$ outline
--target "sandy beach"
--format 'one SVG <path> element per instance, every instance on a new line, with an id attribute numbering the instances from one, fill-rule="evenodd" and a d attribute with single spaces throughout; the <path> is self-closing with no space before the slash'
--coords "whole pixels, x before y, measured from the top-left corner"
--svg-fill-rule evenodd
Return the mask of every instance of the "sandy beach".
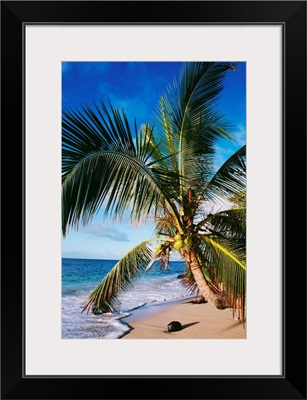
<path id="1" fill-rule="evenodd" d="M 165 304 L 159 304 L 138 310 L 130 316 L 121 320 L 131 326 L 131 331 L 121 338 L 124 339 L 219 339 L 246 339 L 246 330 L 238 319 L 234 319 L 231 309 L 219 310 L 208 303 L 200 303 L 190 299 L 172 302 Z M 183 327 L 180 331 L 172 332 L 166 332 L 166 327 L 172 321 L 179 321 Z"/>

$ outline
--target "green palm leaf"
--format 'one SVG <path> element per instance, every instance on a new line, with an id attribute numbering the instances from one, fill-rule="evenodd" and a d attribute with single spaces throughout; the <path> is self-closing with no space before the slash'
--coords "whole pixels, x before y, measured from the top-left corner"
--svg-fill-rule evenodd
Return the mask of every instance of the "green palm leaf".
<path id="1" fill-rule="evenodd" d="M 118 294 L 131 288 L 133 278 L 139 276 L 141 272 L 144 272 L 147 266 L 153 257 L 153 253 L 151 249 L 148 245 L 148 241 L 144 241 L 132 249 L 123 257 L 116 264 L 90 294 L 83 307 L 83 311 L 87 310 L 88 311 L 92 308 L 99 309 L 103 312 L 118 311 L 120 304 Z"/>
<path id="2" fill-rule="evenodd" d="M 231 240 L 219 237 L 211 237 L 207 235 L 198 235 L 202 240 L 202 249 L 201 253 L 204 260 L 203 265 L 208 266 L 210 273 L 211 282 L 225 292 L 228 298 L 228 302 L 232 308 L 240 310 L 242 319 L 244 322 L 245 318 L 246 286 L 246 270 L 245 253 L 239 245 L 238 249 L 236 242 Z"/>
<path id="3" fill-rule="evenodd" d="M 156 214 L 175 196 L 178 177 L 173 172 L 169 173 L 166 169 L 156 168 L 151 159 L 154 143 L 151 133 L 140 135 L 135 148 L 127 118 L 123 112 L 122 118 L 116 109 L 111 107 L 111 114 L 102 102 L 100 108 L 96 106 L 96 113 L 88 106 L 82 106 L 81 110 L 64 111 L 63 124 L 63 136 L 62 219 L 63 233 L 66 234 L 67 227 L 78 227 L 79 222 L 88 223 L 106 201 L 105 214 L 112 213 L 120 218 L 126 210 L 130 210 L 132 218 L 137 221 L 151 213 Z M 156 154 L 160 154 L 156 148 Z"/>
<path id="4" fill-rule="evenodd" d="M 159 115 L 158 120 L 160 124 L 161 147 L 164 153 L 178 154 L 172 157 L 172 168 L 178 168 L 179 173 L 182 177 L 186 176 L 195 181 L 199 181 L 199 162 L 202 161 L 207 168 L 207 174 L 212 170 L 212 156 L 214 152 L 214 143 L 218 137 L 229 137 L 226 131 L 230 126 L 216 110 L 216 101 L 223 87 L 223 80 L 229 67 L 227 63 L 185 63 L 181 72 L 179 86 L 175 79 L 173 84 L 161 98 L 158 108 Z M 205 172 L 203 166 L 201 174 Z M 185 189 L 181 187 L 181 192 Z"/>
<path id="5" fill-rule="evenodd" d="M 147 169 L 136 160 L 124 154 L 111 151 L 100 151 L 99 153 L 91 155 L 78 164 L 66 178 L 62 186 L 63 231 L 65 235 L 67 225 L 77 227 L 80 220 L 82 220 L 84 224 L 89 222 L 93 216 L 102 206 L 106 199 L 105 214 L 110 212 L 117 216 L 121 217 L 124 211 L 128 209 L 129 205 L 133 204 L 132 212 L 137 220 L 144 214 L 149 214 L 153 208 L 156 212 L 164 205 L 165 193 L 159 187 L 159 183 Z"/>
<path id="6" fill-rule="evenodd" d="M 246 144 L 238 150 L 230 157 L 224 163 L 213 176 L 204 188 L 203 191 L 204 200 L 220 199 L 218 200 L 228 198 L 232 195 L 240 192 L 246 189 Z"/>
<path id="7" fill-rule="evenodd" d="M 214 214 L 208 214 L 208 216 L 197 224 L 196 229 L 198 231 L 202 230 L 202 228 L 210 230 L 211 233 L 215 233 L 221 235 L 225 237 L 234 237 L 241 238 L 245 239 L 246 229 L 246 208 L 238 208 L 234 209 L 223 210 Z"/>
<path id="8" fill-rule="evenodd" d="M 62 177 L 64 181 L 66 177 L 75 166 L 79 162 L 90 155 L 100 150 L 107 150 L 111 151 L 124 152 L 132 156 L 136 156 L 131 130 L 124 112 L 120 116 L 119 112 L 110 105 L 111 111 L 109 111 L 104 103 L 100 101 L 100 108 L 94 102 L 94 110 L 86 104 L 74 109 L 64 109 L 62 121 Z"/>
<path id="9" fill-rule="evenodd" d="M 162 235 L 168 237 L 174 237 L 176 233 L 176 227 L 175 222 L 171 215 L 167 214 L 168 215 L 163 215 L 155 219 L 155 231 L 158 235 Z"/>

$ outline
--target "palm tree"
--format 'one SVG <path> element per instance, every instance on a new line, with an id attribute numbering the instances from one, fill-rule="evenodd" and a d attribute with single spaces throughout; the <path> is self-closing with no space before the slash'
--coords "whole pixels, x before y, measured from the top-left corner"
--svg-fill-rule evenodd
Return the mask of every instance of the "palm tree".
<path id="1" fill-rule="evenodd" d="M 69 228 L 77 228 L 80 223 L 87 224 L 104 205 L 106 215 L 112 215 L 119 220 L 129 210 L 131 221 L 138 222 L 153 216 L 156 228 L 156 237 L 144 241 L 132 249 L 115 265 L 90 294 L 84 305 L 83 310 L 117 311 L 119 306 L 118 293 L 130 287 L 134 277 L 149 269 L 154 262 L 158 261 L 167 266 L 171 251 L 177 251 L 185 261 L 187 269 L 185 280 L 192 290 L 197 289 L 204 299 L 219 309 L 228 307 L 239 311 L 241 320 L 245 321 L 246 273 L 245 250 L 245 237 L 246 215 L 245 208 L 234 208 L 212 211 L 213 204 L 228 204 L 224 201 L 245 189 L 245 145 L 237 151 L 219 168 L 214 170 L 215 143 L 220 138 L 230 139 L 229 125 L 217 110 L 217 100 L 222 91 L 225 74 L 236 68 L 231 63 L 192 62 L 183 64 L 178 84 L 176 80 L 160 98 L 155 117 L 155 126 L 146 123 L 139 130 L 135 120 L 133 132 L 125 113 L 101 101 L 91 107 L 85 103 L 77 108 L 68 108 L 63 111 L 62 136 L 63 143 L 62 158 L 62 225 L 64 237 Z"/>

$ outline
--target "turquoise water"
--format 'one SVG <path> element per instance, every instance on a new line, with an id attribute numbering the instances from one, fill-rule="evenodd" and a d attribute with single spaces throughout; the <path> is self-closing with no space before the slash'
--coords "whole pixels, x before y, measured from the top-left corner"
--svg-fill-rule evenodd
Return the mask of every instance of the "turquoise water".
<path id="1" fill-rule="evenodd" d="M 182 285 L 182 280 L 177 277 L 185 271 L 185 266 L 183 262 L 170 262 L 170 269 L 161 271 L 158 263 L 155 263 L 147 273 L 142 273 L 141 276 L 134 280 L 134 284 L 132 289 L 119 295 L 121 303 L 119 313 L 94 315 L 90 313 L 82 312 L 82 306 L 89 294 L 115 264 L 117 260 L 100 260 L 76 259 L 62 258 L 62 338 L 69 339 L 97 339 L 101 338 L 110 339 L 114 339 L 119 338 L 129 331 L 129 327 L 124 321 L 124 317 L 130 315 L 133 310 L 148 305 L 169 300 L 179 299 L 189 296 L 190 292 Z"/>

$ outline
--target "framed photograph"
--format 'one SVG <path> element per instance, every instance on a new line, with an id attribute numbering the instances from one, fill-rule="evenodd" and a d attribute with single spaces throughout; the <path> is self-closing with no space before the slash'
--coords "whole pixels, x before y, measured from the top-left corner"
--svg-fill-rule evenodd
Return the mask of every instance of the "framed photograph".
<path id="1" fill-rule="evenodd" d="M 306 1 L 206 1 L 188 2 L 50 1 L 1 1 L 2 184 L 1 343 L 1 395 L 3 399 L 306 399 L 306 44 Z M 119 288 L 131 288 L 131 279 L 144 270 L 148 276 L 122 297 Z M 228 205 L 204 210 L 203 203 L 224 195 Z M 115 223 L 114 214 L 128 222 L 127 208 L 137 228 Z M 103 219 L 101 208 L 108 211 L 107 219 Z M 212 158 L 214 142 L 216 158 Z"/>

